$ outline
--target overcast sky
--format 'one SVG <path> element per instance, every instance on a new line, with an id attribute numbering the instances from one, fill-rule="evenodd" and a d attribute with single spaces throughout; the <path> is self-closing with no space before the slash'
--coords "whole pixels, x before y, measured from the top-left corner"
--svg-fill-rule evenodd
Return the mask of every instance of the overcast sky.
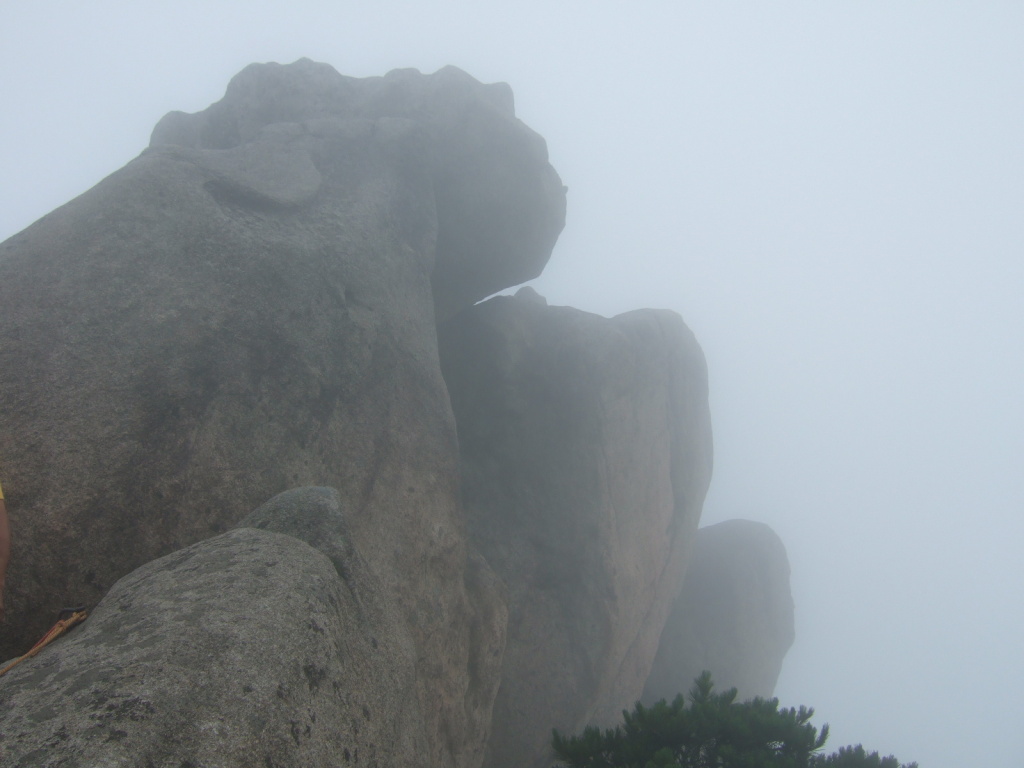
<path id="1" fill-rule="evenodd" d="M 776 691 L 784 705 L 810 704 L 832 727 L 831 748 L 856 741 L 927 768 L 1019 768 L 1022 760 L 1024 477 L 1024 4 L 1017 2 L 480 2 L 76 2 L 0 0 L 0 241 L 94 184 L 142 151 L 157 120 L 168 110 L 199 111 L 220 98 L 230 77 L 249 63 L 311 57 L 357 77 L 409 66 L 428 72 L 453 63 L 481 80 L 511 83 L 520 117 L 547 139 L 553 164 L 569 188 L 568 222 L 546 274 L 533 285 L 552 302 L 610 315 L 640 306 L 677 310 L 697 334 L 709 362 L 717 466 L 703 522 L 742 516 L 770 523 L 788 545 L 797 611 L 797 636 Z"/>

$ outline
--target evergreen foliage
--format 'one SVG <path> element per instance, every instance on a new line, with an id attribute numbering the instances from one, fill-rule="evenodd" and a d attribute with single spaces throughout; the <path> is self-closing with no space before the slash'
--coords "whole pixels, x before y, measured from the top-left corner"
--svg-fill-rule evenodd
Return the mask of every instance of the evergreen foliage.
<path id="1" fill-rule="evenodd" d="M 860 744 L 853 746 L 841 747 L 838 752 L 827 756 L 818 756 L 812 764 L 813 768 L 917 768 L 917 762 L 901 766 L 897 758 L 891 755 L 883 758 L 876 752 L 867 753 Z"/>
<path id="2" fill-rule="evenodd" d="M 877 753 L 866 753 L 862 746 L 841 748 L 839 752 L 826 756 L 819 754 L 829 736 L 827 723 L 820 732 L 809 722 L 815 711 L 811 708 L 779 708 L 778 700 L 757 698 L 741 703 L 736 702 L 736 688 L 720 693 L 714 691 L 710 673 L 705 671 L 695 682 L 689 693 L 689 707 L 682 693 L 670 703 L 663 700 L 647 708 L 638 702 L 633 712 L 623 711 L 624 723 L 612 729 L 586 728 L 581 735 L 567 738 L 553 730 L 552 746 L 558 761 L 570 768 L 916 768 L 916 762 L 902 767 L 894 757 L 879 758 Z"/>

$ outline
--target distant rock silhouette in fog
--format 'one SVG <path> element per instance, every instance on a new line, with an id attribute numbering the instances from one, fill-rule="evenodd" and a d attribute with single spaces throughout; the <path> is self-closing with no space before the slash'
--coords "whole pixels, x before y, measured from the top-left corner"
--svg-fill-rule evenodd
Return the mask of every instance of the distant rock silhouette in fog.
<path id="1" fill-rule="evenodd" d="M 784 544 L 769 526 L 749 520 L 730 520 L 698 530 L 691 562 L 661 638 L 661 645 L 642 698 L 647 704 L 688 691 L 701 671 L 709 670 L 719 691 L 737 687 L 740 699 L 772 696 L 784 658 L 795 638 L 794 609 L 790 588 L 790 568 Z"/>

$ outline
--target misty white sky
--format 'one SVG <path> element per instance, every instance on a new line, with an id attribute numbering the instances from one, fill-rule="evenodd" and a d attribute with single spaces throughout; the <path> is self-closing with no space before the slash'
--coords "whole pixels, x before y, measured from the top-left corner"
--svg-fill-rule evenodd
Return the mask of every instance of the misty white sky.
<path id="1" fill-rule="evenodd" d="M 932 768 L 1022 765 L 1024 471 L 1024 4 L 1013 2 L 473 2 L 103 2 L 0 2 L 0 241 L 94 184 L 142 151 L 157 120 L 169 110 L 199 111 L 220 98 L 230 77 L 252 61 L 322 60 L 351 76 L 377 75 L 401 66 L 429 72 L 453 63 L 483 81 L 510 82 L 520 117 L 547 139 L 552 161 L 570 190 L 568 222 L 547 272 L 533 285 L 550 300 L 607 315 L 644 306 L 672 307 L 692 326 L 709 360 L 717 467 L 703 522 L 744 516 L 770 523 L 788 545 L 797 610 L 797 637 L 776 692 L 785 705 L 810 704 L 832 727 L 831 749 L 853 742 Z"/>

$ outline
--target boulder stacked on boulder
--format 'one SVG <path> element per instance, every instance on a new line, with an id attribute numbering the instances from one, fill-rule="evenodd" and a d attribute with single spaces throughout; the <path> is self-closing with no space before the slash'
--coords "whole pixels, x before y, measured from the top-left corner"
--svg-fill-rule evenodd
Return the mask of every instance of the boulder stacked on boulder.
<path id="1" fill-rule="evenodd" d="M 438 764 L 470 762 L 489 712 L 466 711 L 468 694 L 487 710 L 497 682 L 497 660 L 471 665 L 471 637 L 493 646 L 492 606 L 474 604 L 488 590 L 466 579 L 489 579 L 483 566 L 469 569 L 460 513 L 456 432 L 437 356 L 435 316 L 453 313 L 495 290 L 539 273 L 564 222 L 564 190 L 547 159 L 544 141 L 514 117 L 508 86 L 485 86 L 453 68 L 428 76 L 406 70 L 366 81 L 343 77 L 328 66 L 303 60 L 289 66 L 253 65 L 234 78 L 223 100 L 198 115 L 171 114 L 156 127 L 151 147 L 121 170 L 0 246 L 0 397 L 5 413 L 0 450 L 15 532 L 4 656 L 25 648 L 63 604 L 96 603 L 116 579 L 152 559 L 225 530 L 265 499 L 290 487 L 318 484 L 337 488 L 352 510 L 351 536 L 385 592 L 396 600 L 415 643 L 417 693 L 427 722 L 429 757 Z"/>
<path id="2" fill-rule="evenodd" d="M 344 77 L 327 65 L 306 61 L 251 66 L 232 80 L 222 101 L 197 114 L 170 113 L 156 127 L 149 150 L 93 188 L 0 245 L 0 469 L 15 534 L 0 659 L 25 651 L 65 604 L 98 605 L 88 623 L 0 679 L 0 751 L 16 764 L 215 765 L 409 765 L 467 768 L 546 764 L 549 730 L 611 720 L 640 695 L 687 563 L 712 466 L 704 357 L 688 328 L 671 312 L 644 310 L 609 319 L 547 304 L 529 290 L 474 306 L 478 300 L 539 275 L 565 222 L 565 193 L 541 138 L 515 118 L 509 87 L 481 84 L 453 67 L 426 76 L 408 69 L 365 80 Z"/>

